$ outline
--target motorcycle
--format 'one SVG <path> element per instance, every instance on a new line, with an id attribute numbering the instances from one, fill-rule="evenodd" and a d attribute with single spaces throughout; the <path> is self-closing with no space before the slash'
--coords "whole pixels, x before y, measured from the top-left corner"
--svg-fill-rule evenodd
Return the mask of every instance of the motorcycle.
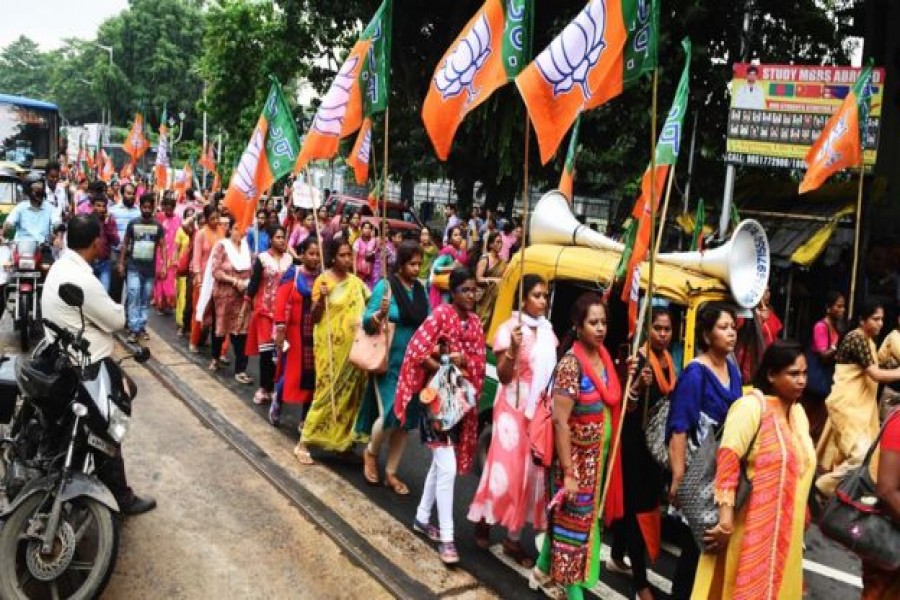
<path id="1" fill-rule="evenodd" d="M 89 341 L 84 338 L 83 291 L 74 284 L 60 285 L 60 299 L 81 312 L 82 329 L 74 334 L 45 319 L 42 323 L 56 338 L 42 340 L 29 358 L 0 357 L 0 424 L 8 423 L 9 436 L 0 441 L 0 467 L 5 470 L 0 481 L 0 599 L 62 598 L 85 599 L 99 597 L 113 571 L 118 550 L 117 500 L 96 473 L 106 460 L 116 456 L 129 429 L 134 390 L 120 370 L 109 361 L 89 365 Z M 142 364 L 150 358 L 149 351 L 139 346 L 126 345 L 129 357 Z M 17 409 L 17 395 L 22 400 Z"/>
<path id="2" fill-rule="evenodd" d="M 19 241 L 12 244 L 8 280 L 6 284 L 7 297 L 6 304 L 13 319 L 14 329 L 18 332 L 22 351 L 27 352 L 32 340 L 39 338 L 42 334 L 40 311 L 40 295 L 45 277 L 53 261 L 52 249 L 49 244 L 41 244 L 31 241 Z"/>

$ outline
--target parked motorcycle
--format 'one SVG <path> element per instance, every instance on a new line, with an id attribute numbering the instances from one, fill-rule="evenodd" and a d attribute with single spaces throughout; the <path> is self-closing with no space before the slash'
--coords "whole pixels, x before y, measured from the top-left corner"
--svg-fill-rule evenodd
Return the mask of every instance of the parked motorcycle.
<path id="1" fill-rule="evenodd" d="M 107 458 L 116 456 L 129 428 L 134 389 L 128 391 L 123 374 L 116 365 L 89 364 L 89 342 L 84 337 L 84 314 L 80 331 L 74 334 L 45 319 L 42 324 L 56 336 L 54 341 L 42 340 L 30 358 L 0 357 L 0 424 L 11 423 L 10 436 L 0 440 L 0 466 L 5 470 L 0 481 L 0 599 L 17 600 L 44 598 L 88 599 L 100 596 L 113 570 L 117 556 L 118 532 L 115 515 L 120 509 L 111 491 L 97 477 L 96 470 Z M 84 302 L 83 290 L 74 284 L 62 284 L 59 291 L 63 302 L 80 310 Z M 139 346 L 126 346 L 130 356 L 141 364 L 150 358 L 148 350 Z"/>
<path id="2" fill-rule="evenodd" d="M 18 332 L 22 351 L 27 352 L 32 340 L 40 338 L 43 333 L 40 314 L 40 295 L 46 274 L 53 262 L 52 247 L 48 244 L 41 244 L 31 241 L 20 241 L 11 243 L 11 253 L 8 278 L 6 285 L 7 298 L 6 303 L 14 323 L 14 329 Z"/>

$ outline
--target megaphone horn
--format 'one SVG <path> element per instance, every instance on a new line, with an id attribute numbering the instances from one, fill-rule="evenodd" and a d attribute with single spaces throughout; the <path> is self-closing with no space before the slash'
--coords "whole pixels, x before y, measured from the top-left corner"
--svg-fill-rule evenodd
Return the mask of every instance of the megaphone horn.
<path id="1" fill-rule="evenodd" d="M 574 245 L 618 252 L 625 250 L 623 245 L 601 234 L 578 222 L 572 213 L 567 198 L 558 191 L 554 190 L 547 193 L 539 200 L 532 213 L 529 230 L 529 236 L 532 243 L 543 244 Z"/>
<path id="2" fill-rule="evenodd" d="M 658 260 L 664 263 L 678 266 L 715 277 L 727 283 L 734 299 L 739 306 L 746 308 L 754 308 L 761 301 L 768 283 L 771 265 L 768 238 L 763 228 L 756 220 L 745 220 L 740 223 L 727 243 L 717 248 L 702 252 L 685 252 L 659 254 Z"/>

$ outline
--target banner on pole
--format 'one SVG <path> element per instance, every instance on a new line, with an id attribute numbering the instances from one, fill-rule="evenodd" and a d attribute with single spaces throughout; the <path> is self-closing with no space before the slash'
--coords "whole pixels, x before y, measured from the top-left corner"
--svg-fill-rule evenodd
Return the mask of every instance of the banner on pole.
<path id="1" fill-rule="evenodd" d="M 735 63 L 731 85 L 731 101 L 727 130 L 727 145 L 726 162 L 739 165 L 805 169 L 804 157 L 821 132 L 829 118 L 839 107 L 854 85 L 862 69 L 850 67 L 828 67 L 793 65 L 753 65 L 745 63 Z M 872 98 L 870 115 L 864 135 L 864 164 L 870 169 L 876 161 L 885 73 L 883 68 L 873 69 L 871 89 Z"/>

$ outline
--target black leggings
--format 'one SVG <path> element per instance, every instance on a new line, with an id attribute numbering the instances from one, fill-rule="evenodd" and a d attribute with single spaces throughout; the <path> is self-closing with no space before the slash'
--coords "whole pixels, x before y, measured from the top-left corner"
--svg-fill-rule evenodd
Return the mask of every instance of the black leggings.
<path id="1" fill-rule="evenodd" d="M 248 365 L 248 359 L 245 353 L 246 334 L 230 334 L 231 344 L 235 358 L 234 369 L 235 374 L 245 373 Z M 212 357 L 221 357 L 222 349 L 225 337 L 213 336 L 212 347 Z"/>
<path id="2" fill-rule="evenodd" d="M 260 351 L 259 358 L 260 388 L 270 393 L 274 391 L 275 383 L 276 366 L 275 359 L 275 350 Z"/>
<path id="3" fill-rule="evenodd" d="M 688 600 L 691 596 L 700 555 L 700 551 L 694 539 L 689 527 L 680 520 L 674 526 L 675 541 L 682 551 L 677 563 L 673 583 L 671 598 L 675 600 Z"/>
<path id="4" fill-rule="evenodd" d="M 637 592 L 650 587 L 647 577 L 646 557 L 647 549 L 636 515 L 627 512 L 624 517 L 616 521 L 612 527 L 614 537 L 611 552 L 612 559 L 623 564 L 626 551 L 630 559 L 632 574 L 633 591 Z"/>

